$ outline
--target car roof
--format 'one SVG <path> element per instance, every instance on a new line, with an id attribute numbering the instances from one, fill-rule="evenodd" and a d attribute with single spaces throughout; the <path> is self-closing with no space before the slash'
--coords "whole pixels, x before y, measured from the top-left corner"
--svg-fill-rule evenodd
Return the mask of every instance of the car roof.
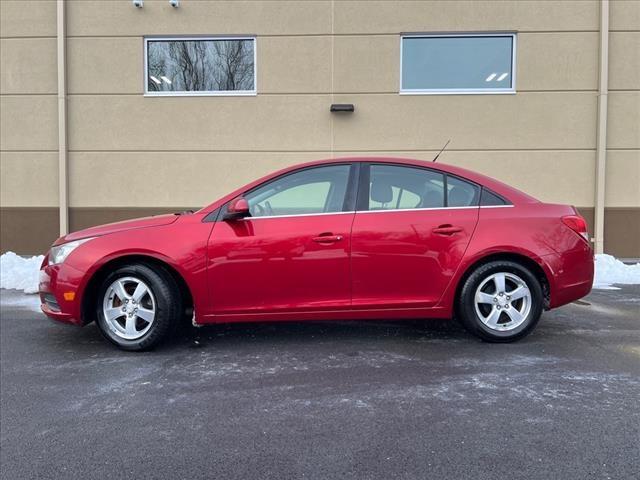
<path id="1" fill-rule="evenodd" d="M 427 168 L 455 175 L 481 185 L 506 198 L 514 204 L 523 203 L 538 203 L 537 199 L 509 185 L 485 175 L 460 167 L 443 163 L 409 158 L 377 156 L 355 156 L 353 157 L 339 157 L 312 161 L 293 165 L 271 173 L 256 180 L 232 192 L 199 211 L 202 212 L 209 212 L 241 194 L 243 192 L 279 176 L 298 170 L 316 166 L 346 163 L 380 163 Z"/>

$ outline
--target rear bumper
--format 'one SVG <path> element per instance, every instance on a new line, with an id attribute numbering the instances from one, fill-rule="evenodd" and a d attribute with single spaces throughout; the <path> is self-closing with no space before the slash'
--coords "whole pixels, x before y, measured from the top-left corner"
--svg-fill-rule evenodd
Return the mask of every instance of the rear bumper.
<path id="1" fill-rule="evenodd" d="M 554 254 L 543 257 L 545 262 L 551 271 L 550 286 L 550 308 L 555 308 L 569 303 L 579 299 L 587 295 L 592 289 L 594 274 L 594 257 L 593 250 L 585 243 L 561 254 Z"/>
<path id="2" fill-rule="evenodd" d="M 64 323 L 76 325 L 84 325 L 81 316 L 79 289 L 84 275 L 84 273 L 68 265 L 63 264 L 55 265 L 47 265 L 48 258 L 45 258 L 39 274 L 39 291 L 41 303 L 41 309 L 46 316 L 54 320 Z"/>

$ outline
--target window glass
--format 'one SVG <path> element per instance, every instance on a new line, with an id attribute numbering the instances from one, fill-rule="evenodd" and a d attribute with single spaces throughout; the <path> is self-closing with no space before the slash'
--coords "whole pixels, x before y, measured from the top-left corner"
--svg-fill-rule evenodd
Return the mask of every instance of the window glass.
<path id="1" fill-rule="evenodd" d="M 481 199 L 480 205 L 485 206 L 490 206 L 505 205 L 507 204 L 502 198 L 491 192 L 485 188 L 482 188 Z"/>
<path id="2" fill-rule="evenodd" d="M 253 217 L 326 213 L 342 211 L 349 177 L 349 165 L 332 165 L 302 170 L 279 178 L 255 189 L 245 195 L 250 207 L 250 212 Z"/>
<path id="3" fill-rule="evenodd" d="M 436 208 L 444 206 L 444 178 L 442 174 L 424 169 L 400 166 L 380 165 L 371 165 L 370 174 L 369 210 L 385 210 L 423 208 Z"/>
<path id="4" fill-rule="evenodd" d="M 440 90 L 465 91 L 511 91 L 515 88 L 513 76 L 513 54 L 515 34 L 497 34 L 496 35 L 460 36 L 447 35 L 441 36 L 408 36 L 402 38 L 401 91 L 436 91 Z"/>
<path id="5" fill-rule="evenodd" d="M 146 84 L 147 93 L 164 93 L 207 92 L 212 93 L 229 92 L 255 92 L 255 64 L 254 59 L 255 39 L 230 39 L 195 39 L 147 40 L 147 61 Z"/>
<path id="6" fill-rule="evenodd" d="M 477 206 L 479 201 L 480 188 L 476 185 L 452 176 L 447 176 L 447 207 L 456 207 Z"/>

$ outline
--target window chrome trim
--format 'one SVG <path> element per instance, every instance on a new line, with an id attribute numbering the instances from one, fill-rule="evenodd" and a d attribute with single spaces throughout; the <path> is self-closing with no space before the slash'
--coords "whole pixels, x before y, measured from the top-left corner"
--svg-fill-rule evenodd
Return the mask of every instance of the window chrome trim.
<path id="1" fill-rule="evenodd" d="M 257 83 L 258 79 L 257 64 L 257 37 L 254 35 L 241 35 L 201 36 L 195 35 L 187 36 L 176 35 L 172 36 L 147 36 L 143 37 L 143 66 L 144 70 L 143 81 L 143 97 L 163 97 L 184 96 L 188 97 L 209 96 L 257 96 Z M 174 91 L 152 92 L 148 91 L 148 41 L 206 41 L 222 40 L 253 40 L 254 65 L 253 72 L 254 76 L 253 89 L 249 90 L 201 91 Z"/>
<path id="2" fill-rule="evenodd" d="M 285 218 L 301 217 L 322 216 L 333 215 L 350 214 L 354 214 L 357 212 L 353 210 L 351 211 L 330 212 L 326 212 L 303 214 L 276 215 L 264 216 L 260 216 L 256 217 L 250 216 L 241 218 L 240 220 L 257 220 L 262 219 Z"/>
<path id="3" fill-rule="evenodd" d="M 497 205 L 495 206 L 473 206 L 451 207 L 439 207 L 421 208 L 399 209 L 377 210 L 358 210 L 354 213 L 388 213 L 393 212 L 416 211 L 425 211 L 448 210 L 457 210 L 487 208 L 511 208 L 515 205 Z"/>
<path id="4" fill-rule="evenodd" d="M 424 211 L 450 210 L 474 209 L 478 209 L 478 206 L 464 206 L 462 207 L 439 207 L 417 208 L 398 209 L 376 210 L 359 210 L 355 213 L 380 213 L 401 212 Z"/>
<path id="5" fill-rule="evenodd" d="M 517 32 L 509 31 L 504 32 L 498 31 L 493 32 L 468 32 L 462 33 L 448 32 L 438 33 L 434 32 L 428 33 L 408 33 L 400 35 L 400 61 L 399 84 L 399 95 L 459 95 L 482 94 L 516 94 L 516 61 L 517 39 Z M 402 76 L 403 68 L 403 46 L 405 38 L 436 38 L 449 37 L 453 38 L 466 37 L 500 37 L 502 36 L 510 36 L 512 40 L 511 73 L 511 85 L 509 88 L 491 89 L 480 89 L 476 88 L 462 89 L 404 89 Z"/>
<path id="6" fill-rule="evenodd" d="M 495 206 L 473 206 L 451 207 L 441 207 L 419 208 L 398 209 L 378 210 L 356 210 L 336 212 L 327 212 L 304 214 L 274 215 L 254 217 L 250 216 L 239 219 L 237 220 L 254 220 L 280 218 L 306 217 L 319 216 L 350 214 L 358 214 L 362 213 L 367 214 L 378 213 L 382 213 L 422 211 L 454 210 L 498 208 L 511 208 L 515 205 L 497 205 Z"/>

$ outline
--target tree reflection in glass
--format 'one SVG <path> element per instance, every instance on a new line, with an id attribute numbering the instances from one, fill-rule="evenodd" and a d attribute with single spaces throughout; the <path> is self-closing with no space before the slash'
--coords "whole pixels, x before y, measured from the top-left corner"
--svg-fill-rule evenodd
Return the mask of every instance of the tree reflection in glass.
<path id="1" fill-rule="evenodd" d="M 254 66 L 254 39 L 235 39 L 221 40 L 199 39 L 197 40 L 149 40 L 147 46 L 148 64 L 147 87 L 148 92 L 204 92 L 251 91 L 255 90 Z"/>

